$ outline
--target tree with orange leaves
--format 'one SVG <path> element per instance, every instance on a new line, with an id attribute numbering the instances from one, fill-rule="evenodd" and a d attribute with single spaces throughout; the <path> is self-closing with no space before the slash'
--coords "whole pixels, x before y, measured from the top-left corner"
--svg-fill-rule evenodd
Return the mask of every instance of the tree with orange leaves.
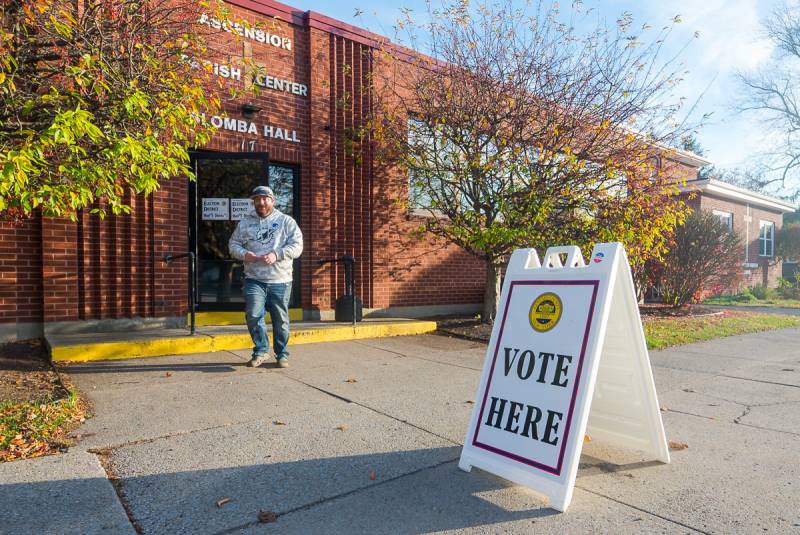
<path id="1" fill-rule="evenodd" d="M 683 219 L 686 207 L 678 198 L 678 183 L 665 162 L 690 127 L 677 119 L 682 105 L 669 97 L 681 77 L 670 60 L 661 61 L 660 49 L 670 30 L 665 27 L 649 46 L 642 43 L 629 15 L 623 15 L 611 30 L 600 24 L 583 36 L 568 21 L 589 15 L 575 2 L 571 20 L 554 5 L 541 2 L 519 9 L 506 0 L 488 6 L 457 2 L 429 13 L 431 22 L 421 26 L 411 14 L 398 25 L 407 30 L 415 55 L 388 44 L 377 59 L 373 83 L 377 101 L 370 131 L 384 160 L 401 163 L 408 171 L 409 207 L 427 213 L 421 229 L 451 241 L 485 261 L 487 277 L 482 319 L 491 323 L 496 316 L 503 262 L 518 247 L 544 248 L 559 244 L 581 244 L 587 253 L 595 242 L 622 241 L 633 265 L 640 268 L 648 258 L 664 254 L 668 231 Z"/>

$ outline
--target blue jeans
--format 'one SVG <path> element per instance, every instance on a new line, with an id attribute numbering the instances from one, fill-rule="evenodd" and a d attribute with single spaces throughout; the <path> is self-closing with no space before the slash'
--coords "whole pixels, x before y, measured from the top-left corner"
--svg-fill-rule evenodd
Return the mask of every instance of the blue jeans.
<path id="1" fill-rule="evenodd" d="M 289 354 L 286 350 L 289 337 L 289 322 L 288 307 L 291 294 L 291 283 L 267 283 L 248 278 L 244 280 L 245 315 L 249 332 L 254 343 L 253 356 L 268 354 L 269 344 L 265 320 L 265 313 L 269 312 L 271 316 L 273 339 L 273 348 L 277 359 L 288 358 Z"/>

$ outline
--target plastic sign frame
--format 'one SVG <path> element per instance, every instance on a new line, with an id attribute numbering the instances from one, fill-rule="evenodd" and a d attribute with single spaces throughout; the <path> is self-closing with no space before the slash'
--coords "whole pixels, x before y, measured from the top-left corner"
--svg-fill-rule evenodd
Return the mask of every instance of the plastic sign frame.
<path id="1" fill-rule="evenodd" d="M 498 311 L 487 352 L 471 419 L 458 467 L 468 472 L 475 466 L 546 495 L 554 509 L 565 511 L 571 501 L 584 435 L 644 453 L 649 457 L 669 464 L 670 459 L 632 279 L 624 249 L 620 243 L 596 244 L 587 266 L 577 246 L 549 247 L 541 263 L 535 249 L 515 250 L 507 268 Z"/>

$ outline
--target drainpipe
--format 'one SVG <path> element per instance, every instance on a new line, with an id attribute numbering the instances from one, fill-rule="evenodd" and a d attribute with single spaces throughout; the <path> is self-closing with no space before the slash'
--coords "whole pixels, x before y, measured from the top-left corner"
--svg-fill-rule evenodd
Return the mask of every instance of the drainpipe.
<path id="1" fill-rule="evenodd" d="M 752 219 L 750 213 L 750 206 L 751 205 L 747 204 L 746 209 L 746 216 L 745 220 L 746 224 L 746 229 L 745 252 L 745 262 L 749 265 L 749 232 L 750 224 Z"/>

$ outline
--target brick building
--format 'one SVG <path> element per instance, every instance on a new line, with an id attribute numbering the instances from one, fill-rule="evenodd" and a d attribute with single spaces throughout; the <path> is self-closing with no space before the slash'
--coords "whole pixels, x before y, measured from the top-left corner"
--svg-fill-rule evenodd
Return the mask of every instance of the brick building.
<path id="1" fill-rule="evenodd" d="M 796 206 L 785 201 L 738 187 L 713 179 L 697 179 L 688 182 L 683 190 L 694 192 L 696 197 L 688 203 L 692 208 L 710 211 L 718 217 L 732 230 L 741 236 L 744 242 L 744 249 L 742 253 L 743 287 L 762 286 L 775 287 L 782 272 L 781 260 L 776 255 L 776 244 L 783 221 L 783 214 L 796 210 Z"/>
<path id="2" fill-rule="evenodd" d="M 305 251 L 296 265 L 292 305 L 295 317 L 330 318 L 336 298 L 345 293 L 342 263 L 319 263 L 346 254 L 355 256 L 356 291 L 371 314 L 414 316 L 477 311 L 483 298 L 485 271 L 482 263 L 456 247 L 431 238 L 422 241 L 409 236 L 421 224 L 420 216 L 399 207 L 408 199 L 408 176 L 400 170 L 386 169 L 377 163 L 368 143 L 356 162 L 345 133 L 357 127 L 374 102 L 367 82 L 378 61 L 374 52 L 387 39 L 311 11 L 303 12 L 271 0 L 227 0 L 236 17 L 249 23 L 237 40 L 221 31 L 223 51 L 208 60 L 223 83 L 244 89 L 249 72 L 244 59 L 259 66 L 256 78 L 261 93 L 222 102 L 226 117 L 207 118 L 219 130 L 210 145 L 192 155 L 197 183 L 174 177 L 151 197 L 130 196 L 131 215 L 99 218 L 84 211 L 76 221 L 38 216 L 17 225 L 0 221 L 0 341 L 42 336 L 44 331 L 129 329 L 143 326 L 184 324 L 188 306 L 189 279 L 186 260 L 164 263 L 163 256 L 194 251 L 198 254 L 197 291 L 198 311 L 242 313 L 241 266 L 227 256 L 227 239 L 242 211 L 250 208 L 248 193 L 257 184 L 269 183 L 278 195 L 278 208 L 296 217 L 305 236 Z M 701 161 L 681 152 L 671 162 L 677 175 L 693 178 Z M 214 30 L 225 30 L 211 15 L 204 15 L 196 22 Z"/>

